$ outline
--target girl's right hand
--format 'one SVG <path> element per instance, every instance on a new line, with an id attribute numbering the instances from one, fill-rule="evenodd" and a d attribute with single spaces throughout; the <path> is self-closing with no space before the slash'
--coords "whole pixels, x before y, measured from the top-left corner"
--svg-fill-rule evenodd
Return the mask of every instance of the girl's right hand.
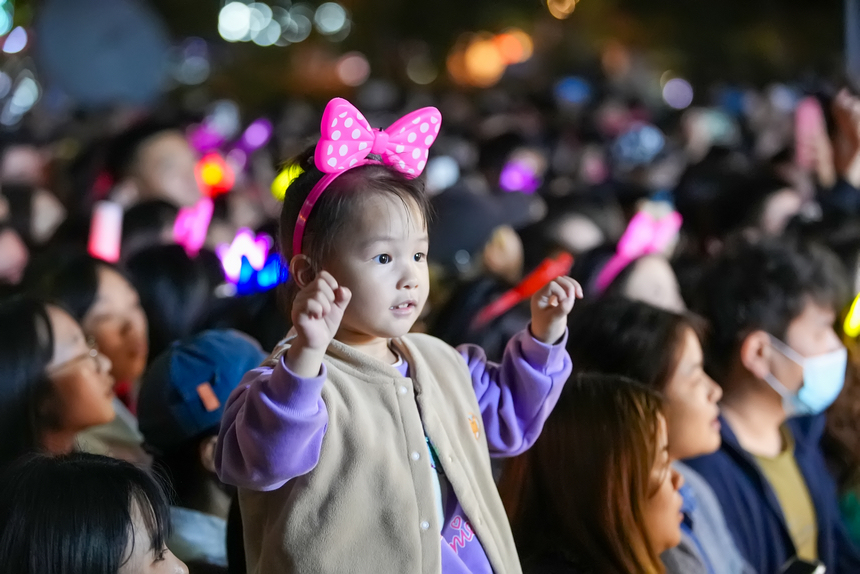
<path id="1" fill-rule="evenodd" d="M 287 366 L 297 375 L 307 378 L 318 376 L 323 356 L 328 346 L 337 333 L 346 308 L 351 300 L 351 292 L 345 287 L 341 287 L 330 273 L 322 271 L 317 278 L 299 291 L 293 303 L 291 317 L 296 336 L 286 356 Z"/>

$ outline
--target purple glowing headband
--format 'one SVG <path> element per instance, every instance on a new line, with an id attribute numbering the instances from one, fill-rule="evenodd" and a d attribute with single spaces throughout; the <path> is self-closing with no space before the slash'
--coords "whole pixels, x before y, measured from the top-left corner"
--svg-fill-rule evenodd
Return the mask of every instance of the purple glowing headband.
<path id="1" fill-rule="evenodd" d="M 334 98 L 327 104 L 321 123 L 322 136 L 316 147 L 314 159 L 316 167 L 325 174 L 313 188 L 303 204 L 298 216 L 293 237 L 293 254 L 302 253 L 302 241 L 307 221 L 313 207 L 325 189 L 339 176 L 350 169 L 371 164 L 383 164 L 393 168 L 410 178 L 418 177 L 425 168 L 429 155 L 429 149 L 438 135 L 441 125 L 441 114 L 435 107 L 427 107 L 414 111 L 396 121 L 387 130 L 374 130 L 359 111 L 347 101 L 341 98 Z M 382 162 L 367 158 L 371 154 L 379 156 Z"/>

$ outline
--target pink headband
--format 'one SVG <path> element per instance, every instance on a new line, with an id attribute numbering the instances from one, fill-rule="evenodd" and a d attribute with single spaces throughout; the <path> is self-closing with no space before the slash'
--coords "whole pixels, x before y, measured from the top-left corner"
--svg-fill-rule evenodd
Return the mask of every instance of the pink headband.
<path id="1" fill-rule="evenodd" d="M 293 237 L 293 254 L 301 254 L 303 235 L 311 210 L 325 189 L 338 177 L 350 169 L 366 165 L 383 164 L 393 168 L 410 178 L 418 177 L 425 168 L 429 155 L 429 149 L 438 135 L 441 125 L 441 114 L 435 107 L 427 107 L 414 111 L 396 121 L 387 130 L 374 130 L 359 111 L 349 102 L 341 98 L 334 98 L 327 105 L 321 121 L 321 138 L 316 147 L 314 161 L 317 168 L 325 174 L 315 185 L 304 202 L 298 216 Z M 379 156 L 382 162 L 368 158 L 371 154 Z"/>
<path id="2" fill-rule="evenodd" d="M 617 276 L 631 263 L 637 259 L 647 255 L 661 252 L 667 248 L 681 228 L 682 218 L 680 214 L 674 211 L 657 221 L 649 212 L 640 211 L 633 217 L 618 244 L 616 252 L 599 274 L 596 281 L 596 288 L 602 294 Z"/>

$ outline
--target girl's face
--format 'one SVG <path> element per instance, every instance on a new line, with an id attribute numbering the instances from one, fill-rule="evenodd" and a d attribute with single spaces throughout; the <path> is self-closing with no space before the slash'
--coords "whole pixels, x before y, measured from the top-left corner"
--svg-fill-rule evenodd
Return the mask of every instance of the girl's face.
<path id="1" fill-rule="evenodd" d="M 153 544 L 138 506 L 135 502 L 132 508 L 132 530 L 126 551 L 124 555 L 125 559 L 117 574 L 188 574 L 188 570 L 185 564 L 180 560 L 166 547 L 159 549 L 153 549 Z"/>
<path id="2" fill-rule="evenodd" d="M 93 337 L 103 353 L 109 357 L 113 365 L 112 374 L 117 381 L 136 381 L 142 374 L 146 366 L 148 354 L 148 324 L 136 291 L 120 274 L 109 268 L 99 266 L 98 271 L 98 290 L 95 302 L 85 316 L 82 324 L 87 334 Z"/>
<path id="3" fill-rule="evenodd" d="M 110 360 L 88 345 L 83 332 L 78 324 L 69 314 L 57 307 L 48 306 L 48 314 L 54 335 L 54 350 L 53 357 L 46 370 L 53 385 L 53 393 L 45 407 L 48 419 L 58 430 L 78 432 L 90 427 L 110 422 L 115 416 L 113 405 L 113 379 L 109 373 L 111 366 Z"/>
<path id="4" fill-rule="evenodd" d="M 682 312 L 687 309 L 681 295 L 677 279 L 668 261 L 661 255 L 649 255 L 641 258 L 632 263 L 634 267 L 624 286 L 624 296 L 632 300 L 641 301 L 666 310 L 677 312 Z"/>
<path id="5" fill-rule="evenodd" d="M 655 550 L 658 554 L 678 545 L 681 540 L 681 532 L 680 525 L 683 518 L 681 511 L 683 501 L 679 491 L 683 483 L 683 477 L 672 467 L 668 449 L 668 439 L 665 420 L 661 415 L 657 438 L 657 456 L 652 470 L 651 481 L 653 494 L 646 504 L 645 511 L 645 523 L 651 541 Z"/>
<path id="6" fill-rule="evenodd" d="M 664 390 L 666 401 L 665 409 L 668 429 L 669 456 L 677 460 L 695 457 L 715 452 L 721 444 L 718 400 L 722 398 L 722 389 L 704 372 L 702 348 L 698 337 L 692 329 L 687 328 L 684 333 L 680 359 Z"/>
<path id="7" fill-rule="evenodd" d="M 340 284 L 352 290 L 352 298 L 345 312 L 337 338 L 348 344 L 367 342 L 377 338 L 396 338 L 408 333 L 421 314 L 429 293 L 429 278 L 427 261 L 428 239 L 426 224 L 417 206 L 393 196 L 371 194 L 361 204 L 361 211 L 344 230 L 334 248 L 334 253 L 323 266 Z"/>

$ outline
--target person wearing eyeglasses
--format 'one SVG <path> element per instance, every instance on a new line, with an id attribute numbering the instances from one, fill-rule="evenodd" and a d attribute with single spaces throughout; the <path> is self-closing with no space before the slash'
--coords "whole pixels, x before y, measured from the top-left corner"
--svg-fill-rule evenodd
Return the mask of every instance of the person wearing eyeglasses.
<path id="1" fill-rule="evenodd" d="M 83 330 L 71 315 L 58 306 L 33 299 L 17 299 L 0 304 L 0 437 L 0 470 L 21 456 L 33 452 L 60 454 L 72 452 L 76 447 L 76 435 L 86 429 L 112 421 L 115 417 L 113 385 L 110 360 L 98 351 L 93 342 L 85 337 Z"/>

